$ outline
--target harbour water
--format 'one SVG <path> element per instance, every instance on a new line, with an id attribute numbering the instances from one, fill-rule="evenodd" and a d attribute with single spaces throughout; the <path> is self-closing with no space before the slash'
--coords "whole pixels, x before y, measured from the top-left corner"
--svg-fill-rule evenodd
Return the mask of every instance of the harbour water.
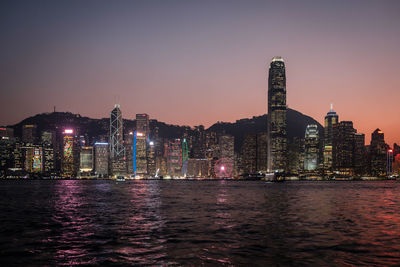
<path id="1" fill-rule="evenodd" d="M 105 180 L 0 180 L 0 266 L 21 266 L 90 264 L 109 265 L 240 265 L 271 266 L 306 265 L 318 266 L 335 265 L 392 265 L 400 263 L 400 181 L 300 182 L 268 183 L 260 181 L 229 181 L 139 180 L 120 182 Z"/>

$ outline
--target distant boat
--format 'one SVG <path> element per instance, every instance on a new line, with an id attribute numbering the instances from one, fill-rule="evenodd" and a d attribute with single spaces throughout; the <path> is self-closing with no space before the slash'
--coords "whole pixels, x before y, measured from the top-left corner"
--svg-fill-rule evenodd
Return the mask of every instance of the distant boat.
<path id="1" fill-rule="evenodd" d="M 119 182 L 125 182 L 126 181 L 124 176 L 117 176 L 117 177 L 116 181 Z"/>
<path id="2" fill-rule="evenodd" d="M 285 180 L 285 173 L 280 171 L 276 171 L 274 172 L 266 173 L 264 177 L 264 180 L 268 182 L 284 182 Z"/>

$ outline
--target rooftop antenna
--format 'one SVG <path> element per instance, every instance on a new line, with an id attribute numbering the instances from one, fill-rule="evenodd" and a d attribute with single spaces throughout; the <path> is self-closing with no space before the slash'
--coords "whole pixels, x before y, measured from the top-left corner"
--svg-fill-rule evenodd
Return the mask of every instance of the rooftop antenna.
<path id="1" fill-rule="evenodd" d="M 331 102 L 330 106 L 330 110 L 332 113 L 333 109 L 333 104 Z"/>
<path id="2" fill-rule="evenodd" d="M 54 114 L 56 111 L 56 106 L 54 106 Z"/>

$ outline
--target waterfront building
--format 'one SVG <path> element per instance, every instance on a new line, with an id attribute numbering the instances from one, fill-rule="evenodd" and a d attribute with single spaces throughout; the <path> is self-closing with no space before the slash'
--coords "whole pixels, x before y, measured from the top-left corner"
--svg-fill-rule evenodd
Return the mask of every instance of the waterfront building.
<path id="1" fill-rule="evenodd" d="M 78 154 L 78 145 L 76 137 L 73 129 L 65 129 L 63 133 L 63 148 L 61 165 L 62 169 L 62 176 L 65 177 L 75 177 L 77 176 L 78 168 L 79 161 L 77 160 L 79 159 Z"/>
<path id="2" fill-rule="evenodd" d="M 25 154 L 25 170 L 31 173 L 39 173 L 43 172 L 43 148 L 37 145 L 30 145 L 25 147 L 24 146 Z"/>
<path id="3" fill-rule="evenodd" d="M 104 178 L 108 177 L 109 173 L 109 144 L 104 142 L 97 142 L 94 144 L 95 158 L 95 173 L 97 177 L 101 177 Z"/>
<path id="4" fill-rule="evenodd" d="M 228 135 L 221 135 L 219 138 L 219 145 L 220 151 L 219 158 L 223 158 L 231 160 L 233 163 L 234 159 L 234 136 Z"/>
<path id="5" fill-rule="evenodd" d="M 257 172 L 257 135 L 255 134 L 245 134 L 243 143 L 242 148 L 242 170 L 244 174 L 253 174 Z"/>
<path id="6" fill-rule="evenodd" d="M 120 109 L 120 105 L 116 104 L 114 108 L 111 112 L 110 119 L 110 158 L 113 160 L 120 160 L 124 158 L 125 156 L 125 151 L 123 143 L 123 122 L 122 113 Z"/>
<path id="7" fill-rule="evenodd" d="M 233 167 L 234 170 L 235 168 L 235 162 L 234 143 L 234 136 L 228 135 L 224 134 L 226 135 L 221 135 L 219 138 L 219 159 L 224 159 L 230 162 Z"/>
<path id="8" fill-rule="evenodd" d="M 144 176 L 148 174 L 147 165 L 147 139 L 145 133 L 144 133 L 136 131 L 134 132 L 133 149 L 133 169 L 134 175 Z"/>
<path id="9" fill-rule="evenodd" d="M 264 149 L 268 149 L 268 167 L 269 171 L 282 170 L 280 171 L 286 170 L 287 157 L 287 141 L 286 118 L 287 107 L 286 106 L 286 82 L 285 65 L 284 60 L 280 57 L 274 57 L 270 63 L 268 83 L 268 147 Z"/>
<path id="10" fill-rule="evenodd" d="M 196 178 L 204 178 L 208 177 L 208 165 L 209 167 L 208 159 L 195 159 L 191 158 L 189 159 L 188 160 L 187 173 L 187 177 Z"/>
<path id="11" fill-rule="evenodd" d="M 134 135 L 134 131 L 129 131 L 129 133 L 125 135 L 124 139 L 125 153 L 126 157 L 127 171 L 129 175 L 134 175 L 133 166 L 133 147 Z"/>
<path id="12" fill-rule="evenodd" d="M 13 151 L 15 140 L 14 142 L 13 138 L 9 138 L 9 136 L 5 136 L 0 137 L 0 177 L 4 177 L 8 168 L 11 168 L 13 164 Z"/>
<path id="13" fill-rule="evenodd" d="M 147 151 L 147 171 L 149 175 L 153 177 L 154 176 L 156 175 L 156 142 L 154 141 L 150 141 L 148 142 Z"/>
<path id="14" fill-rule="evenodd" d="M 366 160 L 365 139 L 365 135 L 360 133 L 355 133 L 354 140 L 354 173 L 359 176 L 364 175 L 366 172 Z"/>
<path id="15" fill-rule="evenodd" d="M 27 143 L 33 144 L 36 143 L 37 127 L 37 125 L 23 125 L 22 128 L 22 142 Z"/>
<path id="16" fill-rule="evenodd" d="M 323 153 L 323 165 L 324 173 L 327 175 L 331 175 L 332 173 L 333 157 L 333 127 L 339 122 L 339 118 L 335 111 L 333 111 L 333 105 L 331 105 L 331 109 L 330 110 L 325 117 L 324 124 L 324 132 Z"/>
<path id="17" fill-rule="evenodd" d="M 13 156 L 13 160 L 12 169 L 19 170 L 23 170 L 25 167 L 25 155 L 23 147 L 24 147 L 22 143 L 21 142 L 17 142 L 14 144 L 13 153 L 12 151 Z"/>
<path id="18" fill-rule="evenodd" d="M 264 132 L 257 134 L 257 172 L 267 173 L 268 169 L 268 133 Z"/>
<path id="19" fill-rule="evenodd" d="M 123 136 L 123 122 L 122 113 L 120 109 L 120 105 L 116 104 L 114 108 L 111 112 L 110 121 L 110 154 L 111 168 L 111 172 L 114 177 L 119 176 L 125 176 L 127 173 L 127 169 L 125 149 L 124 145 Z"/>
<path id="20" fill-rule="evenodd" d="M 380 129 L 376 129 L 371 135 L 371 140 L 369 148 L 369 164 L 370 174 L 374 176 L 384 176 L 386 175 L 387 165 L 386 166 L 387 158 L 387 152 L 389 148 L 389 146 L 385 143 L 384 138 L 384 134 Z"/>
<path id="21" fill-rule="evenodd" d="M 93 170 L 94 166 L 93 157 L 93 147 L 89 146 L 83 146 L 82 148 L 81 146 L 80 157 L 80 170 L 81 176 L 89 176 Z"/>
<path id="22" fill-rule="evenodd" d="M 182 173 L 182 159 L 181 144 L 181 140 L 179 139 L 175 139 L 168 142 L 167 153 L 167 170 L 168 174 L 172 177 L 180 177 Z"/>
<path id="23" fill-rule="evenodd" d="M 205 143 L 205 134 L 206 136 L 205 130 L 203 125 L 199 125 L 194 127 L 194 131 L 193 144 L 192 153 L 191 157 L 194 158 L 205 158 L 205 152 L 206 148 Z"/>
<path id="24" fill-rule="evenodd" d="M 319 148 L 319 137 L 318 126 L 315 124 L 310 124 L 309 126 L 308 124 L 305 133 L 305 145 L 304 166 L 304 170 L 307 171 L 314 171 L 316 170 L 318 166 Z"/>
<path id="25" fill-rule="evenodd" d="M 43 145 L 43 172 L 48 176 L 54 176 L 58 173 L 56 173 L 55 162 L 55 156 L 53 146 Z"/>
<path id="26" fill-rule="evenodd" d="M 149 121 L 149 115 L 147 114 L 136 114 L 136 131 L 144 134 L 145 137 L 149 137 L 150 132 Z"/>
<path id="27" fill-rule="evenodd" d="M 334 172 L 338 174 L 352 176 L 354 173 L 354 138 L 356 131 L 353 127 L 353 123 L 350 121 L 341 121 L 341 122 L 333 126 L 333 166 Z"/>

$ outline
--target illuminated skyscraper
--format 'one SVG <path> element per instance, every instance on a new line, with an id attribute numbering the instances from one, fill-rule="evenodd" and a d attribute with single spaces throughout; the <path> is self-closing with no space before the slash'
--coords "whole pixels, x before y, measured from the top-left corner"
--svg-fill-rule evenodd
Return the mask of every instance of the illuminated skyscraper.
<path id="1" fill-rule="evenodd" d="M 257 133 L 257 172 L 263 172 L 263 173 L 267 172 L 268 166 L 268 149 L 265 148 L 268 148 L 268 135 L 265 131 L 261 133 Z"/>
<path id="2" fill-rule="evenodd" d="M 182 143 L 182 150 L 181 148 L 182 154 L 182 176 L 185 177 L 186 177 L 187 172 L 188 168 L 188 162 L 189 156 L 188 143 L 186 138 L 183 138 Z"/>
<path id="3" fill-rule="evenodd" d="M 221 135 L 219 138 L 219 144 L 220 154 L 219 158 L 222 159 L 222 158 L 227 159 L 229 159 L 234 165 L 234 136 L 228 135 Z"/>
<path id="4" fill-rule="evenodd" d="M 136 114 L 136 131 L 142 133 L 147 137 L 148 137 L 150 133 L 149 122 L 149 115 L 147 114 Z"/>
<path id="5" fill-rule="evenodd" d="M 94 145 L 95 155 L 95 174 L 99 177 L 108 177 L 109 169 L 109 159 L 108 161 L 109 155 L 109 144 L 107 143 L 96 142 Z"/>
<path id="6" fill-rule="evenodd" d="M 120 159 L 125 157 L 125 150 L 123 144 L 123 124 L 122 113 L 120 109 L 120 105 L 116 104 L 114 109 L 111 111 L 110 122 L 110 158 L 114 160 L 115 159 Z"/>
<path id="7" fill-rule="evenodd" d="M 387 165 L 386 167 L 387 159 L 387 151 L 390 147 L 385 143 L 384 138 L 384 134 L 380 129 L 376 129 L 371 135 L 371 141 L 369 149 L 370 163 L 370 174 L 374 176 L 382 176 L 386 175 Z"/>
<path id="8" fill-rule="evenodd" d="M 364 134 L 356 133 L 354 139 L 355 137 L 354 144 L 354 162 L 355 174 L 358 175 L 362 175 L 366 173 L 366 163 L 365 140 L 365 136 Z"/>
<path id="9" fill-rule="evenodd" d="M 245 134 L 244 139 L 242 146 L 242 169 L 244 174 L 253 174 L 257 172 L 257 135 L 255 134 Z"/>
<path id="10" fill-rule="evenodd" d="M 312 171 L 317 169 L 318 165 L 319 143 L 319 139 L 318 126 L 314 124 L 312 124 L 307 126 L 305 134 L 305 147 L 304 166 L 304 170 L 307 171 Z"/>
<path id="11" fill-rule="evenodd" d="M 150 141 L 148 142 L 147 151 L 147 171 L 149 175 L 154 176 L 156 173 L 156 145 L 155 141 Z"/>
<path id="12" fill-rule="evenodd" d="M 269 137 L 268 142 L 268 166 L 269 171 L 280 170 L 286 170 L 287 141 L 286 118 L 286 84 L 285 65 L 284 60 L 280 57 L 274 57 L 270 63 L 268 85 L 268 133 Z"/>
<path id="13" fill-rule="evenodd" d="M 90 174 L 93 170 L 93 147 L 89 146 L 83 146 L 85 147 L 81 147 L 80 156 L 80 169 L 81 175 L 83 175 L 85 176 Z"/>
<path id="14" fill-rule="evenodd" d="M 112 110 L 110 118 L 110 150 L 111 168 L 111 172 L 114 177 L 122 175 L 123 176 L 127 174 L 127 167 L 126 160 L 125 149 L 123 141 L 123 122 L 122 113 L 120 109 L 120 105 L 116 104 L 114 109 Z"/>
<path id="15" fill-rule="evenodd" d="M 62 165 L 62 176 L 65 177 L 76 177 L 78 168 L 78 160 L 77 149 L 78 145 L 75 137 L 74 130 L 70 129 L 65 129 L 63 133 L 63 140 Z"/>
<path id="16" fill-rule="evenodd" d="M 39 173 L 43 172 L 43 148 L 39 146 L 35 145 L 24 148 L 26 149 L 25 150 L 25 168 L 28 172 L 35 173 Z"/>
<path id="17" fill-rule="evenodd" d="M 354 140 L 356 131 L 353 127 L 353 123 L 350 121 L 342 121 L 333 126 L 333 168 L 337 173 L 350 176 L 354 174 Z"/>
<path id="18" fill-rule="evenodd" d="M 323 162 L 323 166 L 325 174 L 329 175 L 332 174 L 332 169 L 333 151 L 333 126 L 337 124 L 339 119 L 338 116 L 334 110 L 333 112 L 333 107 L 331 104 L 331 108 L 330 110 L 325 117 L 324 126 L 324 137 L 323 158 L 324 156 Z"/>
<path id="19" fill-rule="evenodd" d="M 133 149 L 133 169 L 134 175 L 147 175 L 148 172 L 147 167 L 147 141 L 145 133 L 144 133 L 136 131 L 134 132 Z"/>
<path id="20" fill-rule="evenodd" d="M 172 177 L 180 177 L 181 175 L 182 162 L 181 141 L 180 139 L 174 139 L 173 141 L 169 141 L 168 143 L 167 152 L 167 168 L 168 174 Z"/>
<path id="21" fill-rule="evenodd" d="M 22 141 L 25 143 L 32 143 L 30 144 L 36 143 L 37 126 L 35 125 L 23 125 L 22 130 Z"/>

